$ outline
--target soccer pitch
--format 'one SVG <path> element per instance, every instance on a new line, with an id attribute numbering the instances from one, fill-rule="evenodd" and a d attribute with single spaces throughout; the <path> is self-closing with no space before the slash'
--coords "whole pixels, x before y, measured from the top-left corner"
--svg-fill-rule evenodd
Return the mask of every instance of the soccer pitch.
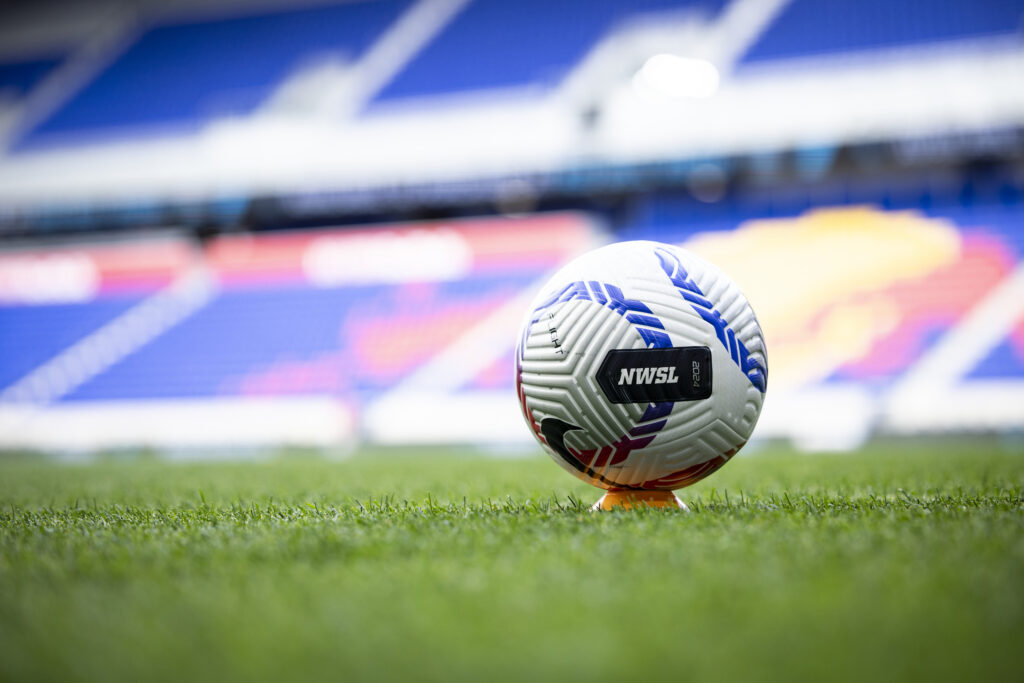
<path id="1" fill-rule="evenodd" d="M 373 453 L 338 462 L 298 456 L 253 463 L 174 464 L 143 457 L 64 466 L 29 458 L 0 459 L 0 679 L 69 681 L 512 680 L 1012 680 L 1020 676 L 1024 629 L 1024 455 L 991 445 L 876 447 L 854 455 L 741 454 L 723 470 L 679 495 L 694 511 L 589 512 L 600 491 L 577 481 L 543 458 L 497 459 L 437 452 Z"/>

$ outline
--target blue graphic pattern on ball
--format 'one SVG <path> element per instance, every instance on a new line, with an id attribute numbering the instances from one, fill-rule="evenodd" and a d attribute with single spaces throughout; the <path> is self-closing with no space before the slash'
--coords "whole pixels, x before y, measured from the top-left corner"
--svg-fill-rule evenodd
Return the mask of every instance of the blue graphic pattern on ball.
<path id="1" fill-rule="evenodd" d="M 672 344 L 661 320 L 656 317 L 648 306 L 641 301 L 626 298 L 621 289 L 611 284 L 594 281 L 575 281 L 568 284 L 537 307 L 531 320 L 531 324 L 540 320 L 541 312 L 557 304 L 575 300 L 593 301 L 614 311 L 636 326 L 638 332 L 648 348 L 671 348 Z M 667 417 L 672 410 L 673 402 L 650 403 L 639 420 L 644 423 Z M 631 436 L 637 436 L 656 433 L 666 424 L 666 420 L 662 419 L 658 423 L 640 425 L 630 430 Z"/>
<path id="2" fill-rule="evenodd" d="M 761 364 L 753 358 L 743 342 L 736 338 L 735 332 L 707 298 L 698 285 L 690 278 L 688 273 L 676 255 L 659 247 L 656 251 L 664 271 L 681 295 L 691 306 L 698 315 L 713 327 L 719 340 L 728 352 L 733 361 L 761 393 L 766 392 L 767 373 Z"/>

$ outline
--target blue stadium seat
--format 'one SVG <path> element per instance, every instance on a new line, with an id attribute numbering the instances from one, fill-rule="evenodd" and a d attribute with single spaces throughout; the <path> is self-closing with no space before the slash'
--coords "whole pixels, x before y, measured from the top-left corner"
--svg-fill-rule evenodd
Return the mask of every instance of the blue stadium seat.
<path id="1" fill-rule="evenodd" d="M 47 58 L 0 64 L 0 100 L 20 98 L 26 94 L 62 61 L 58 58 Z"/>
<path id="2" fill-rule="evenodd" d="M 78 304 L 60 304 L 0 306 L 0 388 L 7 387 L 79 340 L 112 320 L 138 302 L 136 298 L 119 297 Z"/>
<path id="3" fill-rule="evenodd" d="M 971 38 L 1023 35 L 1024 0 L 903 0 L 899 2 L 888 0 L 792 0 L 742 59 L 741 66 L 759 62 L 925 44 Z"/>
<path id="4" fill-rule="evenodd" d="M 316 288 L 305 285 L 271 285 L 225 290 L 211 303 L 65 397 L 67 401 L 199 397 L 246 394 L 341 393 L 363 397 L 391 386 L 410 364 L 428 358 L 444 346 L 437 340 L 414 332 L 445 327 L 447 315 L 458 314 L 460 307 L 490 308 L 490 302 L 517 293 L 537 276 L 531 272 L 522 275 L 484 275 L 453 282 L 429 284 L 410 302 L 401 286 L 384 285 Z M 300 375 L 312 372 L 343 374 L 335 380 Z"/>
<path id="5" fill-rule="evenodd" d="M 724 0 L 636 0 L 629 2 L 602 0 L 562 0 L 555 2 L 540 0 L 473 0 L 370 104 L 403 99 L 480 90 L 529 87 L 544 89 L 557 84 L 597 41 L 617 25 L 632 17 L 648 13 L 687 10 L 715 14 L 725 5 Z"/>
<path id="6" fill-rule="evenodd" d="M 329 289 L 317 290 L 306 287 L 293 287 L 224 292 L 202 309 L 68 396 L 68 400 L 212 396 L 222 393 L 221 385 L 258 365 L 269 363 L 287 356 L 299 358 L 337 346 L 340 321 L 352 302 L 351 291 Z"/>
<path id="7" fill-rule="evenodd" d="M 1018 349 L 1014 349 L 1010 338 L 1005 338 L 991 350 L 967 376 L 972 380 L 989 380 L 1024 379 L 1024 351 L 1018 341 Z"/>
<path id="8" fill-rule="evenodd" d="M 55 137 L 64 140 L 67 136 L 137 130 L 145 131 L 184 131 L 215 115 L 250 113 L 282 81 L 305 62 L 330 52 L 352 59 L 361 55 L 387 26 L 410 4 L 410 0 L 365 0 L 312 8 L 199 23 L 160 26 L 147 31 L 98 77 L 22 141 L 22 149 Z"/>

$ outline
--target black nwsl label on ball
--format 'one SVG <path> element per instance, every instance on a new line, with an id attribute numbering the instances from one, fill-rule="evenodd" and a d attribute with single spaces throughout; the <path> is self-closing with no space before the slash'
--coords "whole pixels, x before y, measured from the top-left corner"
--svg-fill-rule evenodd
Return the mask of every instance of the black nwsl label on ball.
<path id="1" fill-rule="evenodd" d="M 614 403 L 652 403 L 696 400 L 708 398 L 712 392 L 711 350 L 705 346 L 684 347 L 620 350 L 612 350 L 606 356 L 597 373 L 597 380 L 608 399 Z"/>

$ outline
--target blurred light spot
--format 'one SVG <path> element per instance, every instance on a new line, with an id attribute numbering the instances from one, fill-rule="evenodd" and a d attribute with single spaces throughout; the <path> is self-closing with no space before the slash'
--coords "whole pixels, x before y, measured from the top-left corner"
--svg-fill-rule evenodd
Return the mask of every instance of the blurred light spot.
<path id="1" fill-rule="evenodd" d="M 704 99 L 713 96 L 717 91 L 720 79 L 718 70 L 712 63 L 704 59 L 683 57 L 674 54 L 662 53 L 650 57 L 633 77 L 633 87 L 642 94 L 653 94 L 673 99 L 683 99 L 687 98 Z"/>

